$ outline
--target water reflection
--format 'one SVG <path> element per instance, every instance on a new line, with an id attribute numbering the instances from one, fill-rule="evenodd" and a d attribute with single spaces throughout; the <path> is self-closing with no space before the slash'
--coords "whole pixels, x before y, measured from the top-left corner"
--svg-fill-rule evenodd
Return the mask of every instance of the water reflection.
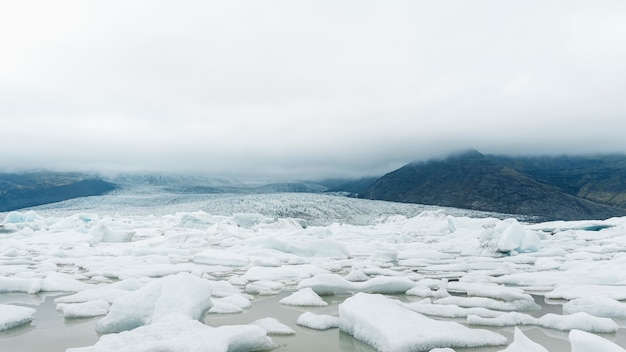
<path id="1" fill-rule="evenodd" d="M 0 294 L 0 302 L 8 302 L 2 304 L 18 304 L 32 307 L 37 309 L 32 322 L 0 333 L 0 351 L 23 352 L 41 351 L 52 352 L 65 352 L 67 348 L 93 345 L 98 340 L 98 336 L 95 332 L 95 323 L 100 318 L 76 319 L 65 319 L 55 308 L 54 300 L 59 294 L 46 293 L 33 295 L 23 294 Z"/>

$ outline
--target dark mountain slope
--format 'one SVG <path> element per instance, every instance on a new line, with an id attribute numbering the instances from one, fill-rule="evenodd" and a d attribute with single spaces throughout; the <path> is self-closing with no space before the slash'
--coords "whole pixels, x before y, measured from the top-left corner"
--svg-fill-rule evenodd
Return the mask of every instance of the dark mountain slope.
<path id="1" fill-rule="evenodd" d="M 540 182 L 557 186 L 566 193 L 600 203 L 623 209 L 626 209 L 626 155 L 596 155 L 594 156 L 574 156 L 514 158 L 508 157 L 491 157 L 498 162 L 511 167 L 530 176 Z"/>
<path id="2" fill-rule="evenodd" d="M 115 185 L 92 176 L 76 173 L 35 172 L 37 173 L 13 174 L 0 174 L 0 211 L 9 211 L 34 206 L 56 202 L 74 198 L 103 194 L 115 189 Z"/>
<path id="3" fill-rule="evenodd" d="M 476 151 L 471 151 L 444 159 L 409 164 L 380 178 L 360 195 L 364 198 L 437 205 L 543 217 L 549 219 L 588 219 L 605 218 L 622 215 L 626 212 L 565 193 L 560 188 L 540 182 L 512 168 L 489 158 Z"/>
<path id="4" fill-rule="evenodd" d="M 362 177 L 364 178 L 352 179 L 329 179 L 317 182 L 317 183 L 326 187 L 328 192 L 347 192 L 355 194 L 361 193 L 375 182 L 379 177 Z"/>

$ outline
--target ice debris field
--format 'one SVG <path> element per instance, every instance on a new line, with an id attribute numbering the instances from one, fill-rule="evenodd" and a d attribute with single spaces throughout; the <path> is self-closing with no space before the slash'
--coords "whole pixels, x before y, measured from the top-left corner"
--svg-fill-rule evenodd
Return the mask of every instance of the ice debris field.
<path id="1" fill-rule="evenodd" d="M 113 195 L 69 201 L 25 211 L 0 214 L 0 351 L 14 339 L 31 335 L 34 341 L 40 328 L 36 316 L 42 302 L 26 298 L 44 294 L 52 297 L 56 314 L 63 316 L 70 329 L 90 320 L 98 338 L 90 345 L 76 345 L 70 340 L 64 349 L 70 352 L 127 351 L 243 351 L 296 350 L 292 342 L 303 336 L 318 336 L 319 345 L 310 344 L 310 350 L 406 352 L 411 351 L 558 351 L 553 347 L 526 335 L 533 328 L 564 342 L 572 352 L 625 351 L 626 319 L 626 218 L 592 221 L 530 223 L 504 216 L 498 217 L 458 210 L 361 200 L 322 194 L 238 195 L 201 198 L 160 195 L 157 199 L 146 196 Z M 272 297 L 278 297 L 264 317 L 247 317 L 249 312 Z M 277 308 L 294 309 L 297 315 L 286 319 Z M 227 324 L 235 316 L 239 324 Z"/>

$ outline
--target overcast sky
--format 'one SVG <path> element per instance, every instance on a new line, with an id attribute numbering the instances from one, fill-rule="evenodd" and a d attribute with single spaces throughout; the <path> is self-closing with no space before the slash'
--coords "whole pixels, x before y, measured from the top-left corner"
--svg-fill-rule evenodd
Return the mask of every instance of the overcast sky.
<path id="1" fill-rule="evenodd" d="M 0 7 L 0 170 L 43 168 L 59 170 L 197 172 L 228 175 L 303 178 L 359 176 L 386 173 L 410 161 L 436 157 L 471 147 L 484 153 L 531 154 L 626 152 L 626 1 L 499 1 L 153 1 L 19 1 L 2 1 Z"/>

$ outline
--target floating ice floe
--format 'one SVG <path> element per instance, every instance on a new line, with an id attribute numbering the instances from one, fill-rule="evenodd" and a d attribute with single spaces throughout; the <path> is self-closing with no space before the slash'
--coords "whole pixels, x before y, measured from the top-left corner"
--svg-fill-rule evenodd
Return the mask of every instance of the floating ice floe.
<path id="1" fill-rule="evenodd" d="M 603 317 L 619 319 L 626 319 L 626 304 L 612 298 L 603 296 L 591 296 L 589 297 L 575 299 L 564 304 L 563 307 L 563 311 L 569 314 L 573 313 L 584 312 L 599 317 Z"/>
<path id="2" fill-rule="evenodd" d="M 339 318 L 334 316 L 326 315 L 320 315 L 309 312 L 305 312 L 297 318 L 296 324 L 302 326 L 317 330 L 325 330 L 339 327 Z"/>
<path id="3" fill-rule="evenodd" d="M 379 351 L 385 352 L 421 351 L 441 347 L 471 347 L 503 345 L 507 343 L 506 337 L 490 331 L 469 328 L 457 323 L 436 320 L 402 307 L 399 303 L 377 294 L 358 293 L 339 304 L 339 326 L 341 330 L 370 345 Z"/>
<path id="4" fill-rule="evenodd" d="M 450 304 L 462 307 L 480 307 L 494 310 L 507 311 L 526 311 L 539 310 L 542 308 L 532 300 L 523 299 L 521 300 L 505 301 L 482 297 L 474 297 L 452 296 L 438 299 L 432 302 L 435 304 Z"/>
<path id="5" fill-rule="evenodd" d="M 267 317 L 269 318 L 258 319 L 250 324 L 256 325 L 262 328 L 266 331 L 268 335 L 294 335 L 295 331 L 288 326 L 279 322 L 276 318 Z"/>
<path id="6" fill-rule="evenodd" d="M 0 331 L 10 329 L 22 325 L 29 323 L 33 320 L 33 314 L 37 311 L 32 308 L 12 305 L 0 304 Z"/>
<path id="7" fill-rule="evenodd" d="M 77 292 L 94 286 L 75 279 L 68 275 L 61 273 L 52 272 L 47 274 L 42 278 L 0 277 L 0 293 L 16 292 L 31 293 L 31 294 L 41 292 Z"/>
<path id="8" fill-rule="evenodd" d="M 515 301 L 519 300 L 534 301 L 531 295 L 518 288 L 512 287 L 507 287 L 502 285 L 479 283 L 457 282 L 450 282 L 448 285 L 448 290 L 458 292 L 464 292 L 469 296 L 476 296 L 497 299 L 505 301 Z"/>
<path id="9" fill-rule="evenodd" d="M 523 333 L 517 326 L 514 330 L 514 341 L 505 349 L 500 352 L 549 352 L 546 348 L 528 338 Z"/>
<path id="10" fill-rule="evenodd" d="M 467 323 L 471 325 L 494 326 L 509 326 L 534 325 L 557 330 L 569 331 L 574 329 L 598 333 L 614 333 L 620 328 L 612 319 L 608 318 L 596 317 L 583 312 L 576 313 L 568 315 L 559 315 L 550 313 L 538 318 L 526 314 L 515 312 L 508 312 L 495 317 L 481 317 L 470 314 L 467 318 Z"/>
<path id="11" fill-rule="evenodd" d="M 102 300 L 93 300 L 88 302 L 78 303 L 61 303 L 57 304 L 56 309 L 60 311 L 66 318 L 81 318 L 98 316 L 107 314 L 109 309 L 109 302 Z"/>
<path id="12" fill-rule="evenodd" d="M 269 237 L 252 239 L 248 243 L 251 247 L 270 249 L 286 253 L 293 254 L 304 257 L 326 257 L 336 259 L 346 259 L 350 257 L 350 254 L 346 246 L 342 243 L 336 241 L 325 239 L 316 239 L 305 241 L 298 241 L 284 240 L 271 236 Z"/>
<path id="13" fill-rule="evenodd" d="M 569 339 L 572 347 L 571 352 L 596 352 L 600 351 L 605 352 L 626 352 L 626 350 L 612 342 L 601 337 L 593 334 L 578 330 L 572 330 L 569 334 Z"/>
<path id="14" fill-rule="evenodd" d="M 610 285 L 588 284 L 581 284 L 565 283 L 557 286 L 550 292 L 545 293 L 545 298 L 573 300 L 575 299 L 593 296 L 603 296 L 611 298 L 615 300 L 626 300 L 626 285 Z"/>
<path id="15" fill-rule="evenodd" d="M 100 285 L 96 287 L 91 288 L 72 294 L 73 295 L 62 296 L 55 299 L 55 303 L 83 303 L 85 302 L 102 300 L 111 303 L 119 297 L 127 294 L 144 286 L 144 284 L 135 279 L 125 279 L 127 280 L 118 281 L 113 283 Z"/>
<path id="16" fill-rule="evenodd" d="M 196 254 L 195 253 L 194 262 L 203 264 L 214 265 L 220 265 L 237 267 L 241 267 L 246 266 L 250 264 L 250 259 L 245 256 L 233 253 L 228 252 L 224 250 L 208 249 Z"/>
<path id="17" fill-rule="evenodd" d="M 501 312 L 479 307 L 472 307 L 468 308 L 460 307 L 456 305 L 448 304 L 443 305 L 439 304 L 431 304 L 430 298 L 423 301 L 408 303 L 403 303 L 403 306 L 411 310 L 425 315 L 450 318 L 466 318 L 470 315 L 473 315 L 483 317 L 497 317 L 503 313 Z"/>
<path id="18" fill-rule="evenodd" d="M 279 303 L 287 305 L 298 306 L 325 306 L 329 305 L 321 297 L 314 292 L 311 288 L 307 287 L 299 290 L 284 298 L 279 301 Z"/>
<path id="19" fill-rule="evenodd" d="M 362 292 L 388 294 L 400 293 L 404 293 L 415 286 L 415 282 L 405 277 L 376 277 L 363 282 L 352 282 L 347 280 L 341 276 L 336 274 L 320 274 L 308 279 L 301 280 L 298 285 L 299 289 L 310 287 L 316 293 L 320 295 L 327 295 L 351 292 Z"/>
<path id="20" fill-rule="evenodd" d="M 156 280 L 137 290 L 121 296 L 114 300 L 107 315 L 96 324 L 96 330 L 100 333 L 113 333 L 128 330 L 166 320 L 167 321 L 183 319 L 201 320 L 212 306 L 211 295 L 211 286 L 209 282 L 187 273 L 181 273 Z"/>
<path id="21" fill-rule="evenodd" d="M 240 294 L 235 294 L 220 298 L 212 298 L 213 306 L 210 308 L 209 313 L 216 314 L 230 314 L 243 312 L 244 308 L 245 309 L 251 308 L 252 304 L 249 299 Z"/>
<path id="22" fill-rule="evenodd" d="M 569 333 L 569 339 L 571 347 L 571 352 L 596 352 L 600 351 L 605 352 L 626 352 L 626 350 L 622 348 L 614 343 L 594 334 L 578 330 L 571 330 Z M 514 341 L 505 349 L 500 352 L 549 352 L 546 348 L 528 338 L 520 329 L 516 327 L 514 333 Z"/>
<path id="23" fill-rule="evenodd" d="M 267 350 L 274 348 L 276 344 L 267 336 L 267 332 L 261 327 L 254 325 L 211 327 L 194 320 L 181 319 L 183 320 L 163 320 L 150 325 L 139 327 L 129 331 L 101 336 L 98 342 L 94 346 L 78 348 L 70 348 L 66 352 L 152 352 L 157 351 L 180 352 L 230 352 L 234 351 L 241 352 Z"/>
<path id="24" fill-rule="evenodd" d="M 132 231 L 114 230 L 101 223 L 100 223 L 90 229 L 89 234 L 93 237 L 92 244 L 103 242 L 130 242 L 136 232 Z"/>

